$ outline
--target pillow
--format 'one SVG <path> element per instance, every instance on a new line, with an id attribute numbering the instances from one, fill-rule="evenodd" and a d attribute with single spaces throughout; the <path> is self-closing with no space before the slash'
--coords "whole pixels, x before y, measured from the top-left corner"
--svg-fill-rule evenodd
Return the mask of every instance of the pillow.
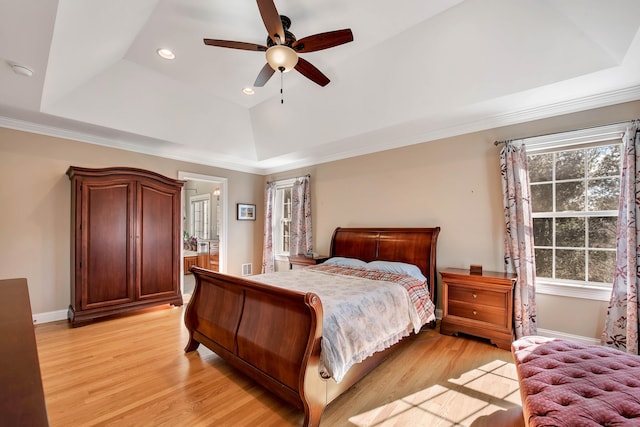
<path id="1" fill-rule="evenodd" d="M 366 268 L 367 263 L 361 260 L 355 258 L 337 257 L 332 257 L 325 261 L 324 264 L 330 264 L 347 267 L 355 267 Z"/>
<path id="2" fill-rule="evenodd" d="M 381 261 L 373 261 L 366 264 L 366 268 L 381 271 L 407 275 L 411 276 L 425 283 L 427 280 L 420 270 L 416 265 L 399 262 Z"/>

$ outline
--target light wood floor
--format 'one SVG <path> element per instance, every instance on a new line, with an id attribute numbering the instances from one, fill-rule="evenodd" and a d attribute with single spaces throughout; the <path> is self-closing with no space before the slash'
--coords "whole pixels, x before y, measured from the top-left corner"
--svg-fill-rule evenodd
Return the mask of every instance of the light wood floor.
<path id="1" fill-rule="evenodd" d="M 36 335 L 49 419 L 52 427 L 97 426 L 300 426 L 303 420 L 302 413 L 272 396 L 233 369 L 203 346 L 188 355 L 183 352 L 188 337 L 182 322 L 183 308 L 166 307 L 97 322 L 80 328 L 71 329 L 65 321 L 36 325 Z M 519 391 L 515 371 L 510 352 L 498 349 L 482 340 L 442 336 L 436 329 L 424 331 L 409 340 L 386 361 L 346 393 L 328 406 L 322 418 L 321 426 L 522 426 Z"/>

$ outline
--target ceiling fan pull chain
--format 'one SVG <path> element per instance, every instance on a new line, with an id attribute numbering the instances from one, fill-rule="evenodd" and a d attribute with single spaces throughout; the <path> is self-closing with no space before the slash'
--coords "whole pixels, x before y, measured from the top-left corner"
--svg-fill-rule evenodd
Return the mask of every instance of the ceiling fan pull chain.
<path id="1" fill-rule="evenodd" d="M 283 69 L 284 68 L 280 67 L 281 79 L 281 87 L 280 91 L 281 93 L 281 104 L 283 104 L 283 74 Z"/>

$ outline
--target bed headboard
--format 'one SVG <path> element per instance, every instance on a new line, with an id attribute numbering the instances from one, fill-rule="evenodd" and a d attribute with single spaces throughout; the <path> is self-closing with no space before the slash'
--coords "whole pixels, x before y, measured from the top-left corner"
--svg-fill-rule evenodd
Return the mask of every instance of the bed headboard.
<path id="1" fill-rule="evenodd" d="M 436 245 L 440 227 L 428 228 L 345 228 L 337 227 L 331 241 L 330 256 L 357 258 L 367 262 L 378 260 L 404 262 L 418 266 L 428 280 L 432 299 L 435 303 L 436 273 Z"/>

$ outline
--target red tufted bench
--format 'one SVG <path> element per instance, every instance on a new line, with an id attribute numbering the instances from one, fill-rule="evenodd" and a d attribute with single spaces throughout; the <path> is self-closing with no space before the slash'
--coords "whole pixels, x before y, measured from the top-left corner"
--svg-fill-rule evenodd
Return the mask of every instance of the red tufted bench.
<path id="1" fill-rule="evenodd" d="M 628 354 L 618 350 L 598 345 L 586 345 L 571 341 L 546 338 L 537 336 L 528 336 L 512 342 L 512 351 L 517 369 L 525 424 L 530 427 L 537 426 L 640 426 L 640 356 Z"/>

